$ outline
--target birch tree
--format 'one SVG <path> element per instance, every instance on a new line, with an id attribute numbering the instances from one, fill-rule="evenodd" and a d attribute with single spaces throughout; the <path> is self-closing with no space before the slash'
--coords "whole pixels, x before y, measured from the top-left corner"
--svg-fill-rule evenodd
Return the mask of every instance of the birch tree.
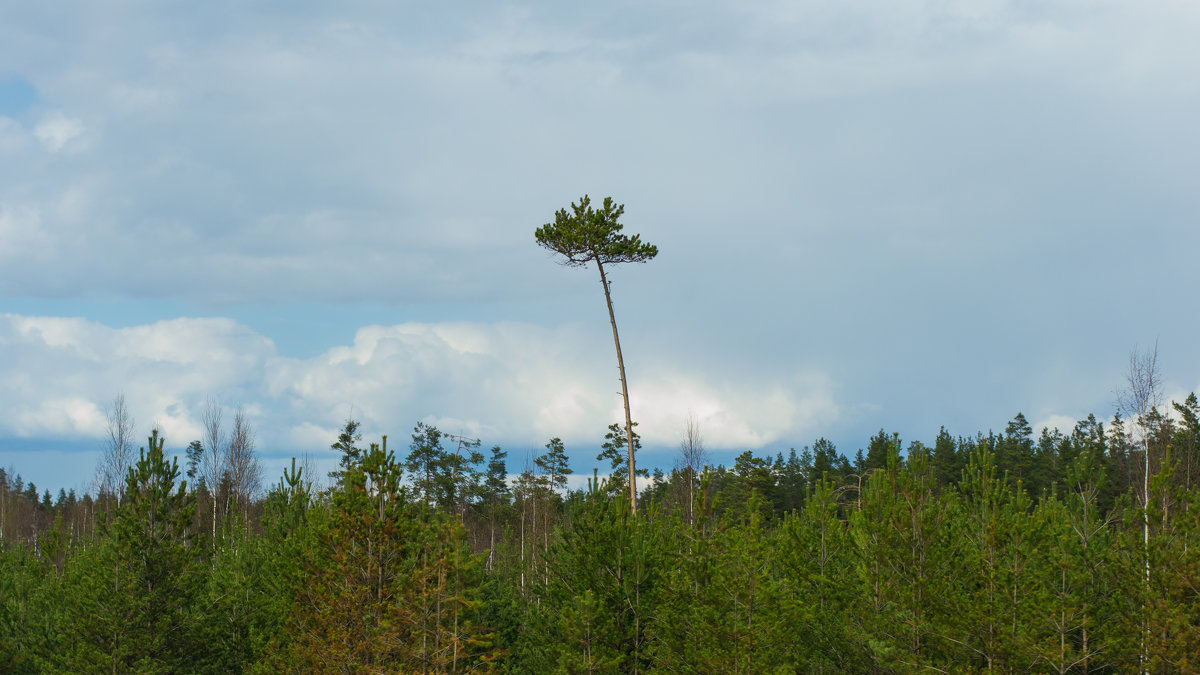
<path id="1" fill-rule="evenodd" d="M 97 478 L 100 494 L 115 496 L 119 504 L 122 497 L 126 474 L 133 465 L 134 420 L 129 410 L 123 393 L 117 393 L 107 411 L 106 416 L 107 426 Z"/>
<path id="2" fill-rule="evenodd" d="M 1150 585 L 1151 565 L 1149 553 L 1149 514 L 1151 465 L 1150 440 L 1151 440 L 1149 415 L 1161 403 L 1162 395 L 1161 374 L 1157 363 L 1158 353 L 1157 343 L 1152 349 L 1142 352 L 1135 348 L 1130 354 L 1125 388 L 1120 392 L 1118 399 L 1119 409 L 1132 419 L 1139 433 L 1143 454 L 1142 488 L 1141 493 L 1143 549 L 1143 576 L 1145 586 Z M 1145 657 L 1146 626 L 1143 626 L 1143 661 Z"/>
<path id="3" fill-rule="evenodd" d="M 261 487 L 261 465 L 255 453 L 255 435 L 243 408 L 239 407 L 235 412 L 225 457 L 226 467 L 224 473 L 229 476 L 230 494 L 236 508 L 240 507 L 248 520 L 248 512 L 254 496 Z"/>
<path id="4" fill-rule="evenodd" d="M 225 433 L 222 427 L 222 411 L 218 402 L 212 398 L 208 398 L 201 420 L 203 435 L 202 443 L 204 450 L 200 464 L 201 475 L 211 495 L 212 509 L 211 533 L 215 541 L 218 518 L 218 494 L 221 488 L 227 447 Z"/>
<path id="5" fill-rule="evenodd" d="M 695 489 L 698 483 L 699 475 L 708 462 L 708 458 L 699 424 L 694 413 L 689 411 L 684 423 L 684 435 L 679 446 L 679 451 L 675 460 L 675 468 L 681 475 L 684 481 L 684 489 L 686 493 L 686 506 L 684 510 L 689 526 L 694 525 L 695 519 L 694 507 L 695 499 Z"/>

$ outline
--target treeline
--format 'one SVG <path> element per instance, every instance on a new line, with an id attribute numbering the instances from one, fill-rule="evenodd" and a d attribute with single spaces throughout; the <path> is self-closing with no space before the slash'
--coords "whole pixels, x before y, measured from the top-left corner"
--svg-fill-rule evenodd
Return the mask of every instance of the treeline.
<path id="1" fill-rule="evenodd" d="M 365 446 L 352 420 L 333 445 L 342 459 L 322 491 L 294 464 L 263 497 L 241 501 L 190 483 L 155 431 L 128 470 L 119 493 L 53 497 L 0 472 L 0 672 L 405 672 L 618 673 L 1197 672 L 1200 664 L 1200 409 L 1194 394 L 1167 416 L 1151 410 L 1134 421 L 1085 419 L 1067 433 L 1048 431 L 1037 437 L 1021 414 L 1001 432 L 956 438 L 943 429 L 930 446 L 881 431 L 851 458 L 825 440 L 775 458 L 742 453 L 731 467 L 709 467 L 698 428 L 690 425 L 673 471 L 649 475 L 637 516 L 631 516 L 620 471 L 579 491 L 565 490 L 569 458 L 556 438 L 511 481 L 504 452 L 418 423 L 402 458 L 385 438 Z M 596 459 L 620 464 L 625 432 L 614 424 Z"/>

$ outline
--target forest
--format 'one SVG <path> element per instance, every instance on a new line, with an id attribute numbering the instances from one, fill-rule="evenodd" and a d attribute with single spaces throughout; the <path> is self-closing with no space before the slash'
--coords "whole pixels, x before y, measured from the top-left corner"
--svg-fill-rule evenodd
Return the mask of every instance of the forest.
<path id="1" fill-rule="evenodd" d="M 689 422 L 673 470 L 645 476 L 636 514 L 631 510 L 622 473 L 625 429 L 612 424 L 596 459 L 614 465 L 611 479 L 588 478 L 586 490 L 567 490 L 568 455 L 557 437 L 517 477 L 507 473 L 506 452 L 417 423 L 408 443 L 365 442 L 351 419 L 331 445 L 341 456 L 337 471 L 317 481 L 295 462 L 267 491 L 239 489 L 229 451 L 238 434 L 225 434 L 226 468 L 215 481 L 205 477 L 206 440 L 190 444 L 182 468 L 154 430 L 117 483 L 101 481 L 97 494 L 42 493 L 10 471 L 0 471 L 0 672 L 676 673 L 1051 673 L 1198 672 L 1200 662 L 1200 407 L 1194 393 L 1164 412 L 1152 408 L 1135 419 L 1084 419 L 1066 433 L 1047 429 L 1038 436 L 1020 413 L 1000 432 L 957 437 L 942 428 L 930 445 L 881 430 L 850 458 L 826 440 L 774 457 L 742 453 L 731 466 L 711 466 L 698 425 Z"/>

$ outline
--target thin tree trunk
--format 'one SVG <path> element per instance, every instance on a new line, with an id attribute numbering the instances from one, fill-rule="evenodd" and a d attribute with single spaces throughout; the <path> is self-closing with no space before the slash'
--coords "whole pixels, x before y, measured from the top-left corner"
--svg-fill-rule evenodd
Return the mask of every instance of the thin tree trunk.
<path id="1" fill-rule="evenodd" d="M 525 596 L 525 587 L 526 557 L 525 553 L 526 539 L 525 533 L 526 523 L 528 517 L 527 513 L 528 495 L 525 495 L 522 501 L 522 509 L 520 531 L 520 586 L 523 599 Z"/>
<path id="2" fill-rule="evenodd" d="M 636 515 L 637 507 L 636 473 L 631 415 L 627 381 L 611 297 L 609 285 L 601 262 L 597 258 L 596 263 L 601 277 L 602 285 L 604 289 L 607 307 L 613 331 L 614 341 L 617 357 L 624 407 L 626 432 L 627 436 L 629 483 L 631 512 Z"/>
<path id="3" fill-rule="evenodd" d="M 488 556 L 485 569 L 490 572 L 494 569 L 496 555 L 495 552 L 495 538 L 496 516 L 497 505 L 495 504 L 494 497 L 490 516 L 490 531 Z"/>
<path id="4" fill-rule="evenodd" d="M 1144 450 L 1143 499 L 1143 544 L 1144 576 L 1143 580 L 1144 590 L 1148 596 L 1151 570 L 1149 558 L 1149 527 L 1148 518 L 1149 496 L 1148 485 L 1150 470 L 1150 453 L 1149 432 L 1144 422 L 1139 422 L 1142 426 Z M 1149 658 L 1148 651 L 1149 623 L 1146 608 L 1146 601 L 1143 599 L 1143 606 L 1141 648 L 1142 670 L 1145 675 L 1149 675 Z"/>

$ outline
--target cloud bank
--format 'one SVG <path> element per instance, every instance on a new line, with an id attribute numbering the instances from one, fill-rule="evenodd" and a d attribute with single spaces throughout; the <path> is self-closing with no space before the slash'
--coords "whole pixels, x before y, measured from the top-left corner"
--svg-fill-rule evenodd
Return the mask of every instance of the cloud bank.
<path id="1" fill-rule="evenodd" d="M 229 319 L 175 319 L 117 329 L 93 321 L 2 314 L 0 318 L 0 348 L 12 356 L 0 368 L 0 379 L 13 384 L 0 392 L 0 436 L 100 440 L 105 430 L 105 406 L 122 391 L 142 433 L 155 424 L 176 447 L 201 437 L 200 418 L 209 396 L 228 406 L 242 405 L 258 431 L 260 450 L 275 456 L 327 449 L 345 418 L 356 417 L 370 434 L 390 433 L 403 439 L 416 420 L 432 423 L 449 432 L 482 439 L 486 444 L 538 448 L 553 436 L 593 449 L 599 446 L 607 425 L 621 418 L 613 365 L 604 343 L 570 326 L 549 329 L 523 323 L 414 323 L 359 328 L 352 344 L 337 346 L 311 359 L 280 358 L 270 340 Z M 758 447 L 785 437 L 808 433 L 839 413 L 828 377 L 815 372 L 720 381 L 672 361 L 668 353 L 642 357 L 655 365 L 632 379 L 631 400 L 640 431 L 647 446 L 677 445 L 686 414 L 694 413 L 711 448 Z"/>

